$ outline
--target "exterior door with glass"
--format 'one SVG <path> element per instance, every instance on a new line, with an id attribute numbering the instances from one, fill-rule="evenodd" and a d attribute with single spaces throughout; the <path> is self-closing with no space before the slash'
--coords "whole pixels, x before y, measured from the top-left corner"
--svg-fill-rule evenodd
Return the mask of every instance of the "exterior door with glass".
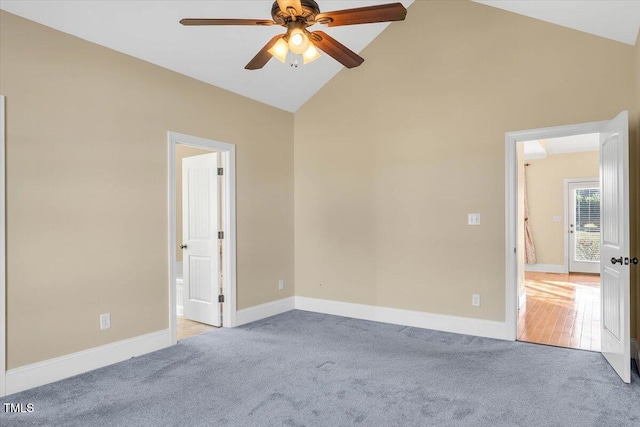
<path id="1" fill-rule="evenodd" d="M 595 177 L 593 181 L 568 182 L 569 228 L 569 272 L 600 274 L 600 247 L 601 243 L 600 210 L 600 181 Z"/>

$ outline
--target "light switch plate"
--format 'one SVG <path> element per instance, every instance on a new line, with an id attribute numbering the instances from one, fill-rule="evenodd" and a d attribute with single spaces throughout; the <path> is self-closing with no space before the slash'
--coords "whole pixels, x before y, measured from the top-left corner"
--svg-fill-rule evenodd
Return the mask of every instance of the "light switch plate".
<path id="1" fill-rule="evenodd" d="M 468 215 L 468 225 L 480 225 L 481 221 L 481 217 L 480 213 L 471 213 L 469 214 Z"/>
<path id="2" fill-rule="evenodd" d="M 280 279 L 278 284 L 278 288 L 279 290 L 283 290 L 284 288 L 284 280 L 282 279 Z"/>

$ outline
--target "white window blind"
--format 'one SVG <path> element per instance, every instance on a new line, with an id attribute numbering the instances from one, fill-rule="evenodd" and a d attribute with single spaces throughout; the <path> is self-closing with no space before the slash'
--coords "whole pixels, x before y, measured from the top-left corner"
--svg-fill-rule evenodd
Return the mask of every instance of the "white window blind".
<path id="1" fill-rule="evenodd" d="M 575 190 L 575 206 L 576 210 L 575 239 L 575 259 L 579 261 L 599 261 L 600 257 L 600 188 L 584 188 Z"/>

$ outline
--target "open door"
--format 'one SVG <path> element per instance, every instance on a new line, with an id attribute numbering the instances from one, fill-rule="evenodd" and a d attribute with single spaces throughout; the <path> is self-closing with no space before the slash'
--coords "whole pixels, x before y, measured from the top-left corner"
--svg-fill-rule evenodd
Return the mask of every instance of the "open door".
<path id="1" fill-rule="evenodd" d="M 600 134 L 601 224 L 601 352 L 625 383 L 630 383 L 630 279 L 629 258 L 630 254 L 629 205 L 629 187 L 628 114 L 626 110 L 605 125 Z"/>
<path id="2" fill-rule="evenodd" d="M 215 326 L 221 326 L 221 313 L 219 300 L 220 290 L 220 258 L 219 245 L 220 195 L 218 181 L 218 153 L 183 158 L 182 180 L 183 192 L 183 241 L 181 247 L 183 251 L 184 318 Z"/>

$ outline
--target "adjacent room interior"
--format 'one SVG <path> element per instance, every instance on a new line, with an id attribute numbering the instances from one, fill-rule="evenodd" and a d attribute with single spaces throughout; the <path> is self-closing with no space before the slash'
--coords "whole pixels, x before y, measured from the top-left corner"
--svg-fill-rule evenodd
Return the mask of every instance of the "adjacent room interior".
<path id="1" fill-rule="evenodd" d="M 524 249 L 521 253 L 519 280 L 518 340 L 523 341 L 600 352 L 600 220 L 599 133 L 541 140 L 520 142 L 518 149 L 519 176 L 520 230 Z"/>

